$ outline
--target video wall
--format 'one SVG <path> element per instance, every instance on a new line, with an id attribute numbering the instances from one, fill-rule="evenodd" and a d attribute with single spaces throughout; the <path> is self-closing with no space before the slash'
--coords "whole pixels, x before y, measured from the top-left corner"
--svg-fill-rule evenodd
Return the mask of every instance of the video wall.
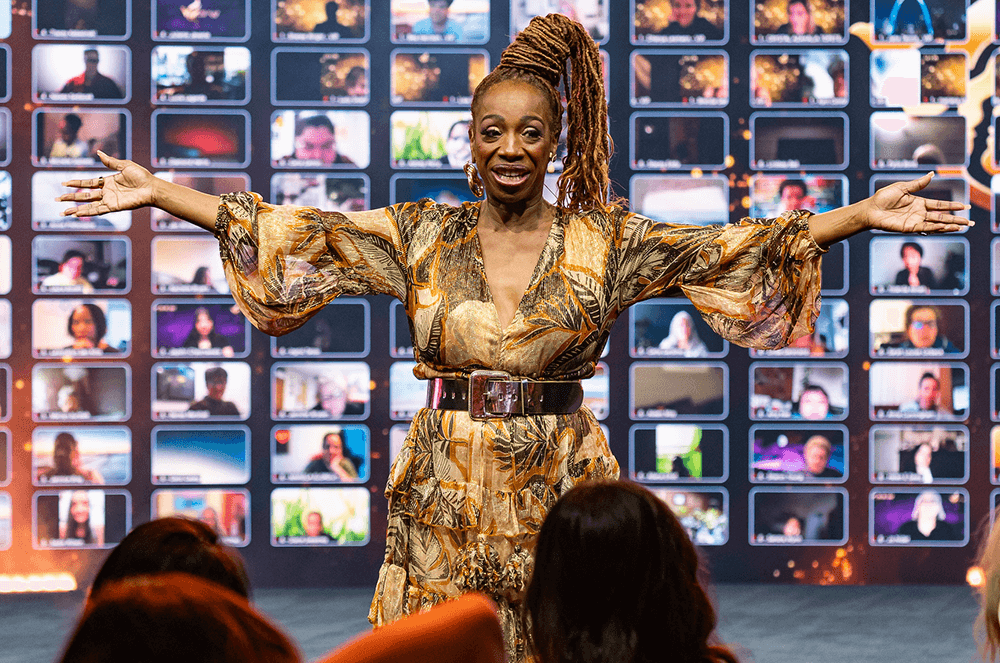
<path id="1" fill-rule="evenodd" d="M 861 235 L 833 247 L 823 260 L 823 303 L 815 332 L 776 352 L 739 349 L 714 334 L 685 299 L 665 298 L 636 305 L 616 326 L 596 376 L 585 382 L 586 403 L 601 420 L 625 476 L 650 487 L 674 509 L 706 557 L 716 580 L 836 583 L 963 582 L 980 527 L 1000 500 L 1000 228 L 994 212 L 1000 187 L 993 144 L 1000 84 L 995 58 L 998 12 L 988 0 L 584 0 L 274 0 L 270 5 L 242 0 L 18 0 L 0 10 L 0 540 L 0 591 L 22 591 L 27 577 L 68 571 L 83 586 L 105 555 L 134 524 L 178 513 L 207 521 L 248 559 L 255 585 L 373 585 L 384 552 L 387 472 L 426 390 L 416 378 L 405 310 L 387 297 L 340 298 L 287 337 L 271 338 L 251 328 L 229 295 L 214 237 L 168 214 L 146 210 L 80 219 L 62 216 L 61 182 L 101 174 L 96 150 L 149 165 L 158 176 L 212 193 L 252 189 L 274 202 L 348 212 L 427 197 L 454 204 L 473 199 L 460 168 L 469 158 L 467 127 L 472 92 L 516 32 L 534 16 L 560 10 L 583 23 L 602 48 L 616 152 L 610 165 L 615 192 L 654 220 L 702 225 L 777 215 L 789 209 L 831 210 L 897 181 L 937 171 L 925 196 L 971 203 L 975 228 L 949 236 Z"/>

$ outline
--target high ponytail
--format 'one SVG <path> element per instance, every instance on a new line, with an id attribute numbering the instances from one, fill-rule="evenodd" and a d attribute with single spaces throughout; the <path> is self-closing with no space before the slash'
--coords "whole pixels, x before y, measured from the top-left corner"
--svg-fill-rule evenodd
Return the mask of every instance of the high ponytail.
<path id="1" fill-rule="evenodd" d="M 609 179 L 608 170 L 611 142 L 608 132 L 607 107 L 600 54 L 597 45 L 581 25 L 560 14 L 550 14 L 544 17 L 535 17 L 504 51 L 499 64 L 476 88 L 472 103 L 474 117 L 481 95 L 498 83 L 510 80 L 522 80 L 541 90 L 546 96 L 555 121 L 555 131 L 561 132 L 562 106 L 558 91 L 559 82 L 565 82 L 567 97 L 567 155 L 564 160 L 564 169 L 559 178 L 557 204 L 571 211 L 587 211 L 606 207 Z"/>

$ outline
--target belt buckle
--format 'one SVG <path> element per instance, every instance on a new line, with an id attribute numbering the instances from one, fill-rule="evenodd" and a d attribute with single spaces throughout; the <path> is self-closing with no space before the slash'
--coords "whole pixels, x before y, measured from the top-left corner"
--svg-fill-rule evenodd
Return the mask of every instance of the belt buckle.
<path id="1" fill-rule="evenodd" d="M 477 420 L 485 420 L 501 418 L 509 418 L 511 414 L 510 410 L 499 410 L 494 406 L 495 394 L 490 392 L 489 386 L 490 382 L 512 382 L 512 375 L 504 371 L 488 370 L 475 370 L 468 377 L 469 388 L 468 397 L 468 406 L 470 418 Z"/>

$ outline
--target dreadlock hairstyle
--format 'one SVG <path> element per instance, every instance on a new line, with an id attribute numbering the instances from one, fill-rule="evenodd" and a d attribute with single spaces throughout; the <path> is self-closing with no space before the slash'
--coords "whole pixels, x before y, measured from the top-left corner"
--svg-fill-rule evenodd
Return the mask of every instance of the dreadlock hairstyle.
<path id="1" fill-rule="evenodd" d="M 535 17 L 504 51 L 498 66 L 478 84 L 473 97 L 472 110 L 474 118 L 483 94 L 499 83 L 513 80 L 526 82 L 541 91 L 547 99 L 557 134 L 561 132 L 562 107 L 558 87 L 562 80 L 566 83 L 567 101 L 567 155 L 564 160 L 564 169 L 558 180 L 558 206 L 574 211 L 586 211 L 607 206 L 608 178 L 608 161 L 612 147 L 607 128 L 607 108 L 600 55 L 597 45 L 581 25 L 560 14 L 550 14 L 544 17 Z"/>

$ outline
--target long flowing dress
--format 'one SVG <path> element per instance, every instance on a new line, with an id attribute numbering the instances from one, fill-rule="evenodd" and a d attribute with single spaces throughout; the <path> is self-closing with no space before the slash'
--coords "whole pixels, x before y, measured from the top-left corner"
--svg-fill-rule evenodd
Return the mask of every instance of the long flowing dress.
<path id="1" fill-rule="evenodd" d="M 811 330 L 819 310 L 820 250 L 808 230 L 808 213 L 790 212 L 775 220 L 747 219 L 739 224 L 703 227 L 662 224 L 615 207 L 586 214 L 557 213 L 529 285 L 509 326 L 501 327 L 486 278 L 477 230 L 479 202 L 450 207 L 424 200 L 361 213 L 329 213 L 310 208 L 267 205 L 254 193 L 225 195 L 216 224 L 224 267 L 234 297 L 257 328 L 274 335 L 293 330 L 337 295 L 386 294 L 401 300 L 409 317 L 418 378 L 466 376 L 476 369 L 498 370 L 533 380 L 572 380 L 591 377 L 614 321 L 629 305 L 651 297 L 681 293 L 690 299 L 715 331 L 734 342 L 753 347 L 778 347 Z M 391 468 L 386 490 L 389 506 L 386 551 L 369 617 L 378 626 L 472 590 L 488 594 L 499 604 L 510 660 L 521 660 L 525 649 L 517 610 L 531 569 L 534 539 L 548 510 L 562 493 L 586 479 L 618 477 L 619 467 L 593 414 L 585 406 L 575 413 L 476 421 L 463 411 L 420 410 Z"/>

